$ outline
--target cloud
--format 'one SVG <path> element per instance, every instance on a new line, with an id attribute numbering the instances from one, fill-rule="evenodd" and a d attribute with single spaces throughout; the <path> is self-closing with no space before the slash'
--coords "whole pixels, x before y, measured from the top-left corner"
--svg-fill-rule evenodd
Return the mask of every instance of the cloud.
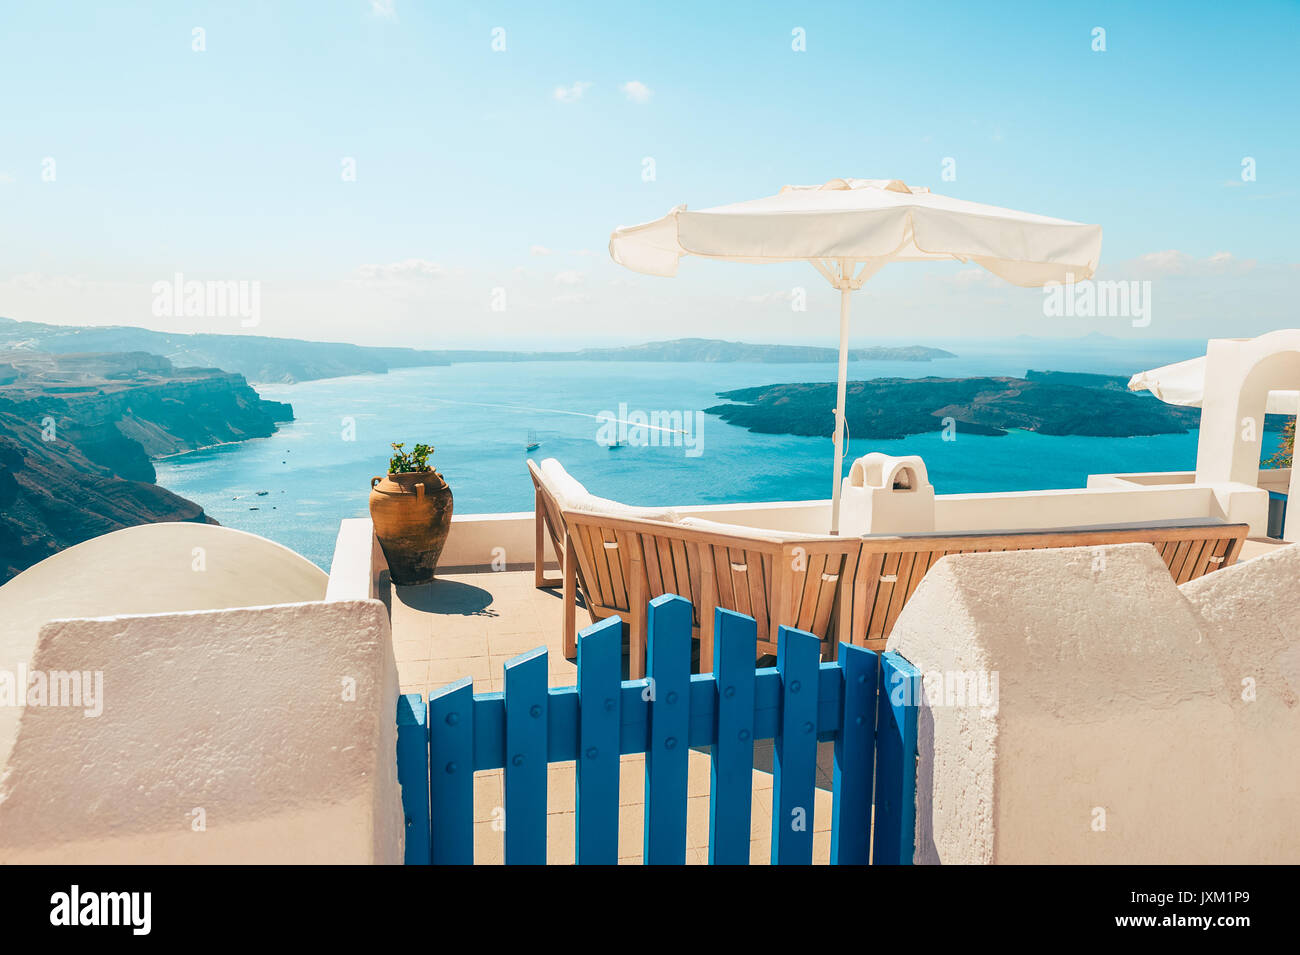
<path id="1" fill-rule="evenodd" d="M 359 267 L 356 273 L 363 279 L 409 280 L 431 278 L 440 278 L 448 274 L 448 270 L 436 263 L 417 258 L 413 258 L 387 264 L 366 264 Z"/>
<path id="2" fill-rule="evenodd" d="M 584 293 L 567 293 L 553 297 L 553 303 L 563 305 L 575 305 L 588 304 L 592 301 L 591 296 Z"/>
<path id="3" fill-rule="evenodd" d="M 558 272 L 555 276 L 555 283 L 561 285 L 567 285 L 574 286 L 582 284 L 585 279 L 585 274 L 571 270 Z"/>
<path id="4" fill-rule="evenodd" d="M 80 292 L 89 289 L 95 285 L 80 276 L 65 274 L 54 274 L 34 272 L 15 273 L 0 284 L 11 289 L 29 292 L 71 291 Z"/>
<path id="5" fill-rule="evenodd" d="M 651 99 L 653 92 L 648 86 L 641 82 L 636 80 L 632 80 L 621 85 L 620 88 L 629 101 L 643 104 L 647 102 Z"/>
<path id="6" fill-rule="evenodd" d="M 553 255 L 553 250 L 541 245 L 533 244 L 535 245 L 530 246 L 530 255 L 543 257 Z"/>
<path id="7" fill-rule="evenodd" d="M 1127 263 L 1119 263 L 1123 271 L 1145 277 L 1177 275 L 1186 276 L 1237 274 L 1253 270 L 1258 263 L 1252 259 L 1241 259 L 1226 251 L 1221 251 L 1200 259 L 1180 250 L 1170 249 L 1145 254 Z"/>
<path id="8" fill-rule="evenodd" d="M 395 21 L 397 18 L 395 7 L 395 0 L 369 0 L 372 15 L 381 18 Z"/>
<path id="9" fill-rule="evenodd" d="M 583 81 L 576 81 L 570 86 L 557 86 L 554 91 L 553 95 L 556 100 L 562 103 L 571 103 L 579 101 L 583 96 L 586 90 L 592 86 L 591 82 Z"/>
<path id="10" fill-rule="evenodd" d="M 11 184 L 15 182 L 14 176 L 0 169 L 0 184 Z"/>

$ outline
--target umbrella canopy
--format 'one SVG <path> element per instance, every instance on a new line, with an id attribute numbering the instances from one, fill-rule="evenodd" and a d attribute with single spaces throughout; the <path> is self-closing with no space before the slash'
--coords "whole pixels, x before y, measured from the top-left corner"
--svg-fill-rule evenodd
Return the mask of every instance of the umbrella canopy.
<path id="1" fill-rule="evenodd" d="M 785 186 L 777 195 L 691 212 L 684 205 L 649 223 L 616 229 L 610 239 L 610 253 L 615 261 L 635 271 L 659 276 L 675 276 L 681 256 L 690 255 L 740 262 L 849 259 L 859 264 L 898 261 L 958 260 L 975 262 L 1015 285 L 1033 287 L 1073 277 L 1076 281 L 1092 277 L 1099 260 L 1102 228 L 943 196 L 896 180 L 837 179 L 818 186 Z"/>
<path id="2" fill-rule="evenodd" d="M 1203 401 L 1206 363 L 1205 357 L 1199 357 L 1135 374 L 1129 381 L 1128 388 L 1133 391 L 1147 390 L 1164 402 L 1181 406 L 1201 407 Z M 1300 402 L 1300 391 L 1277 390 L 1269 392 L 1265 412 L 1271 414 L 1296 415 Z"/>
<path id="3" fill-rule="evenodd" d="M 1021 287 L 1090 279 L 1099 263 L 1101 226 L 1087 225 L 938 195 L 894 179 L 835 179 L 817 186 L 785 186 L 777 195 L 691 212 L 683 204 L 655 221 L 614 230 L 609 246 L 612 259 L 630 269 L 650 275 L 675 276 L 682 256 L 690 255 L 736 262 L 762 263 L 809 260 L 841 294 L 839 365 L 835 419 L 831 533 L 838 533 L 840 482 L 843 466 L 843 427 L 847 369 L 849 296 L 889 261 L 970 261 Z"/>

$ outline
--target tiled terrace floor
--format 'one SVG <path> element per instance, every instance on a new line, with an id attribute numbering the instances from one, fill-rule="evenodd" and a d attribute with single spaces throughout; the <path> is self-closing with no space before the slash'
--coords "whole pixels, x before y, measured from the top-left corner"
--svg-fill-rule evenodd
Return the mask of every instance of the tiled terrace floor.
<path id="1" fill-rule="evenodd" d="M 566 660 L 561 649 L 561 599 L 558 591 L 535 590 L 532 570 L 445 575 L 430 585 L 392 588 L 390 602 L 394 643 L 402 692 L 426 695 L 447 683 L 469 675 L 477 693 L 502 690 L 504 662 L 520 652 L 546 645 L 551 686 L 576 685 L 576 661 Z M 573 862 L 575 777 L 573 762 L 551 764 L 548 779 L 548 851 L 552 863 Z M 624 862 L 640 862 L 643 833 L 643 755 L 624 756 L 621 778 L 619 857 Z M 477 773 L 475 783 L 475 854 L 477 863 L 503 862 L 503 832 L 492 823 L 503 803 L 501 770 Z M 687 862 L 707 862 L 710 762 L 706 752 L 690 752 L 688 791 Z M 751 830 L 751 862 L 768 862 L 770 853 L 771 797 L 771 741 L 760 741 L 756 746 L 753 807 Z M 814 863 L 829 861 L 831 806 L 830 779 L 832 747 L 824 743 L 819 753 L 818 787 L 813 815 Z M 590 621 L 579 609 L 579 629 Z"/>

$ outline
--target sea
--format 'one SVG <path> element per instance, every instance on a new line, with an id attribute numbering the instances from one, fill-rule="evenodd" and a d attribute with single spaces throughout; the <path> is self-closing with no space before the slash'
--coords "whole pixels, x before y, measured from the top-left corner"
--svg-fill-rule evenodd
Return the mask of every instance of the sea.
<path id="1" fill-rule="evenodd" d="M 198 503 L 221 524 L 273 539 L 327 569 L 341 519 L 366 516 L 370 479 L 386 472 L 392 442 L 433 445 L 431 461 L 452 487 L 456 515 L 531 510 L 534 497 L 525 462 L 554 456 L 594 494 L 631 504 L 678 505 L 828 499 L 832 484 L 831 408 L 826 411 L 827 438 L 756 434 L 703 413 L 722 391 L 775 383 L 835 381 L 835 363 L 544 362 L 457 363 L 298 383 L 255 386 L 263 397 L 291 403 L 296 418 L 271 436 L 174 455 L 156 462 L 158 484 Z M 1197 433 L 1115 438 L 1042 435 L 1024 430 L 997 437 L 962 434 L 959 429 L 950 441 L 937 432 L 893 440 L 849 438 L 844 464 L 869 451 L 923 456 L 937 494 L 1083 487 L 1090 473 L 1194 469 Z M 1024 375 L 1027 369 L 1126 375 L 1204 353 L 1204 340 L 1135 345 L 1120 340 L 1080 341 L 1013 339 L 942 344 L 958 356 L 926 362 L 858 361 L 849 363 L 849 379 Z M 1265 456 L 1277 447 L 1278 434 L 1265 434 Z M 666 431 L 636 428 L 655 421 Z"/>

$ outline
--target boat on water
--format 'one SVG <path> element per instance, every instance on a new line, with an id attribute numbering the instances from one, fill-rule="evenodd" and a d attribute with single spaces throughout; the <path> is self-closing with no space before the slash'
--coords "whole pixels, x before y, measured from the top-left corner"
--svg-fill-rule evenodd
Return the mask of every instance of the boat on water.
<path id="1" fill-rule="evenodd" d="M 541 444 L 535 431 L 529 430 L 526 441 L 526 452 L 531 452 L 539 448 Z"/>

